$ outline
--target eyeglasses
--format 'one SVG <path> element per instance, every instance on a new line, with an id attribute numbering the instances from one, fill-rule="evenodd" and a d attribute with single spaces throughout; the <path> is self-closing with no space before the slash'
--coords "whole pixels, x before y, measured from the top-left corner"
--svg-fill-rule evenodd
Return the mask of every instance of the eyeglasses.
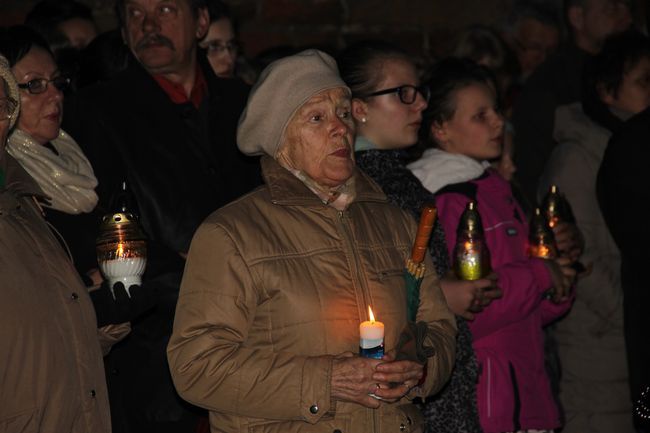
<path id="1" fill-rule="evenodd" d="M 40 78 L 33 79 L 25 83 L 18 84 L 18 88 L 25 89 L 31 94 L 39 94 L 44 93 L 47 89 L 50 82 L 57 90 L 61 91 L 65 91 L 69 86 L 71 81 L 70 78 L 59 76 L 52 79 Z"/>
<path id="2" fill-rule="evenodd" d="M 0 98 L 0 122 L 11 118 L 16 110 L 17 105 L 17 101 L 10 97 L 6 97 L 4 98 Z"/>
<path id="3" fill-rule="evenodd" d="M 232 55 L 236 54 L 239 50 L 239 46 L 236 41 L 232 41 L 224 43 L 217 41 L 209 41 L 204 47 L 208 52 L 210 54 L 215 54 L 221 56 L 227 52 Z"/>
<path id="4" fill-rule="evenodd" d="M 423 86 L 401 85 L 403 86 L 376 91 L 369 94 L 358 96 L 360 98 L 364 98 L 378 96 L 393 93 L 397 93 L 401 102 L 408 105 L 413 104 L 417 97 L 417 93 L 420 93 L 427 103 L 430 97 L 430 91 L 427 86 Z"/>

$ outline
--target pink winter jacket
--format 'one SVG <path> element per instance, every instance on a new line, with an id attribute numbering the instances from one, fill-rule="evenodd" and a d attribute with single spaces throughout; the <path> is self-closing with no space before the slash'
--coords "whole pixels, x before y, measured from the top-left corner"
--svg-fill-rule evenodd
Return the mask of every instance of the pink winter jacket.
<path id="1" fill-rule="evenodd" d="M 523 212 L 513 197 L 509 183 L 489 169 L 480 177 L 469 182 L 476 186 L 476 199 L 491 257 L 491 266 L 498 276 L 498 285 L 503 291 L 503 297 L 494 301 L 469 324 L 474 338 L 473 344 L 480 367 L 477 395 L 481 425 L 486 433 L 536 429 L 552 429 L 560 426 L 559 411 L 554 402 L 544 364 L 543 326 L 563 315 L 570 307 L 570 301 L 557 305 L 543 298 L 544 292 L 552 286 L 551 277 L 541 259 L 528 258 L 526 253 L 528 226 Z M 453 253 L 458 222 L 470 196 L 456 192 L 446 192 L 442 190 L 437 198 L 439 217 L 445 231 L 449 252 Z"/>

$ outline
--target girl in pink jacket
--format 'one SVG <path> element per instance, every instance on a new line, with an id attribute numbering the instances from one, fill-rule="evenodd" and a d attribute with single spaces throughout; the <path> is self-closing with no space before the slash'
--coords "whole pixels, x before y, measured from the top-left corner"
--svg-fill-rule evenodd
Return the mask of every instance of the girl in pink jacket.
<path id="1" fill-rule="evenodd" d="M 451 258 L 455 246 L 457 225 L 463 211 L 470 200 L 475 200 L 482 219 L 486 242 L 491 256 L 491 267 L 497 275 L 503 297 L 494 301 L 470 323 L 474 348 L 479 362 L 478 405 L 481 425 L 486 433 L 550 431 L 560 426 L 560 416 L 552 395 L 544 364 L 543 327 L 568 311 L 571 300 L 569 291 L 575 272 L 569 267 L 570 261 L 564 258 L 553 261 L 527 257 L 528 226 L 524 213 L 513 197 L 509 183 L 486 163 L 501 155 L 504 121 L 496 105 L 496 95 L 484 70 L 468 60 L 446 59 L 434 66 L 429 81 L 433 98 L 424 113 L 422 129 L 424 138 L 436 147 L 424 152 L 422 158 L 408 166 L 428 190 L 437 194 L 437 205 Z"/>

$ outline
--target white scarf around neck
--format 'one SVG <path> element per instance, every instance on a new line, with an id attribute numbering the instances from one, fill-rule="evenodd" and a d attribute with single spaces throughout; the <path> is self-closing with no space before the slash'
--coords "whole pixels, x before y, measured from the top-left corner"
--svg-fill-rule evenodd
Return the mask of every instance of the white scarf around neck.
<path id="1" fill-rule="evenodd" d="M 487 161 L 479 162 L 467 156 L 460 154 L 449 153 L 440 149 L 435 148 L 433 149 L 427 149 L 423 154 L 421 158 L 406 166 L 422 183 L 424 187 L 432 193 L 436 192 L 448 185 L 463 182 L 474 179 L 480 176 L 490 164 Z"/>
<path id="2" fill-rule="evenodd" d="M 51 203 L 48 207 L 70 214 L 88 213 L 94 209 L 98 201 L 98 197 L 94 190 L 98 183 L 90 163 L 72 137 L 60 129 L 59 136 L 50 142 L 57 151 L 58 155 L 50 149 L 38 143 L 28 134 L 20 129 L 16 128 L 7 141 L 7 150 L 36 181 L 46 195 L 51 198 Z"/>

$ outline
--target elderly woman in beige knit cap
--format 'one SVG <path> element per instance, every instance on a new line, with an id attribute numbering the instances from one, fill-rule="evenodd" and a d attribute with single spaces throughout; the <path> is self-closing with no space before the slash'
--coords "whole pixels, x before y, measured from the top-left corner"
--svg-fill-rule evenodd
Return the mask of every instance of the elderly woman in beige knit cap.
<path id="1" fill-rule="evenodd" d="M 353 159 L 353 125 L 350 113 L 350 91 L 339 77 L 334 59 L 320 51 L 310 50 L 274 62 L 264 71 L 252 91 L 238 128 L 238 146 L 245 154 L 264 154 L 261 163 L 266 185 L 215 212 L 200 227 L 192 243 L 178 301 L 174 330 L 167 352 L 175 387 L 186 400 L 209 410 L 212 432 L 420 432 L 423 418 L 409 399 L 433 393 L 446 382 L 454 361 L 455 324 L 430 265 L 424 278 L 417 319 L 424 329 L 419 342 L 428 349 L 426 357 L 401 359 L 394 356 L 401 335 L 407 324 L 404 261 L 415 235 L 416 224 L 407 214 L 389 204 L 381 190 L 356 168 Z M 385 357 L 374 359 L 359 357 L 359 323 L 368 320 L 368 305 L 385 325 Z"/>
<path id="2" fill-rule="evenodd" d="M 6 150 L 7 134 L 18 118 L 20 98 L 19 89 L 5 58 L 0 55 L 0 297 L 0 432 L 54 432 L 109 433 L 111 429 L 108 400 L 96 318 L 90 298 L 70 261 L 43 219 L 37 200 L 43 198 L 43 193 L 34 180 Z"/>

